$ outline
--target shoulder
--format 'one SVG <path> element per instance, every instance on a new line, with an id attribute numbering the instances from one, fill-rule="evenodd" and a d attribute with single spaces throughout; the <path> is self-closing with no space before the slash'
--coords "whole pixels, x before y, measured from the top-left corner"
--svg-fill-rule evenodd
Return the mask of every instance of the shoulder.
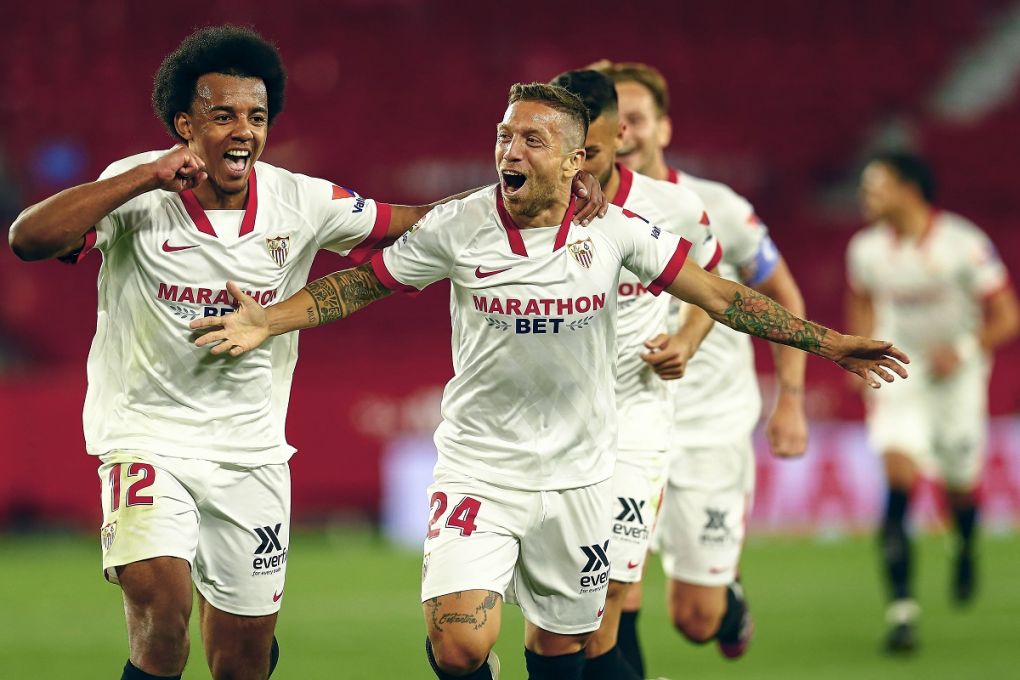
<path id="1" fill-rule="evenodd" d="M 99 179 L 106 179 L 126 172 L 137 166 L 152 162 L 169 152 L 170 148 L 164 150 L 150 151 L 137 154 L 115 161 L 107 166 L 101 174 Z"/>
<path id="2" fill-rule="evenodd" d="M 422 223 L 442 224 L 444 230 L 454 229 L 473 230 L 496 216 L 496 195 L 497 185 L 492 185 L 478 190 L 462 198 L 445 202 L 435 207 L 423 218 Z"/>
<path id="3" fill-rule="evenodd" d="M 933 219 L 936 227 L 947 235 L 957 238 L 962 238 L 971 241 L 983 241 L 987 239 L 986 233 L 972 221 L 956 213 L 940 209 Z"/>
<path id="4" fill-rule="evenodd" d="M 724 214 L 729 217 L 735 217 L 742 221 L 754 213 L 752 204 L 744 197 L 724 183 L 699 177 L 681 172 L 678 186 L 685 187 L 697 194 L 706 205 L 710 215 L 715 219 L 721 219 Z"/>
<path id="5" fill-rule="evenodd" d="M 644 198 L 653 205 L 661 208 L 668 216 L 682 221 L 687 220 L 700 221 L 706 209 L 703 199 L 690 188 L 666 181 L 657 180 L 644 176 L 635 173 L 632 191 L 638 196 Z"/>
<path id="6" fill-rule="evenodd" d="M 880 223 L 876 223 L 868 226 L 854 233 L 849 242 L 847 248 L 848 252 L 851 256 L 862 255 L 888 246 L 890 238 L 888 227 Z"/>

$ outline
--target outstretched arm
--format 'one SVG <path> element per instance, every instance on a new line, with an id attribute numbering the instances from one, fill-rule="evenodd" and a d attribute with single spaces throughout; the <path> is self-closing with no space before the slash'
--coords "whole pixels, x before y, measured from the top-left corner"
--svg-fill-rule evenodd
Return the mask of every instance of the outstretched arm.
<path id="1" fill-rule="evenodd" d="M 183 145 L 179 145 L 153 162 L 137 166 L 117 176 L 69 188 L 25 209 L 10 227 L 9 244 L 16 255 L 23 260 L 38 260 L 68 255 L 82 248 L 86 233 L 104 217 L 133 198 L 156 189 L 179 192 L 198 185 L 206 178 L 203 162 Z"/>
<path id="2" fill-rule="evenodd" d="M 667 289 L 670 294 L 705 309 L 713 319 L 739 331 L 816 354 L 832 360 L 845 369 L 860 376 L 873 388 L 881 385 L 871 374 L 873 373 L 887 382 L 892 382 L 894 373 L 903 378 L 907 378 L 907 372 L 898 362 L 909 363 L 909 358 L 890 343 L 854 336 L 848 336 L 796 316 L 770 298 L 747 287 L 706 272 L 694 262 L 687 261 Z"/>
<path id="3" fill-rule="evenodd" d="M 227 282 L 228 292 L 240 303 L 237 312 L 220 317 L 208 317 L 191 322 L 190 327 L 197 330 L 204 329 L 210 330 L 196 340 L 196 346 L 212 345 L 211 352 L 217 354 L 228 353 L 236 357 L 261 345 L 268 337 L 324 324 L 349 316 L 372 302 L 388 295 L 391 291 L 380 283 L 370 263 L 355 268 L 333 273 L 310 283 L 299 292 L 279 303 L 263 308 L 253 299 L 242 292 L 235 282 Z"/>

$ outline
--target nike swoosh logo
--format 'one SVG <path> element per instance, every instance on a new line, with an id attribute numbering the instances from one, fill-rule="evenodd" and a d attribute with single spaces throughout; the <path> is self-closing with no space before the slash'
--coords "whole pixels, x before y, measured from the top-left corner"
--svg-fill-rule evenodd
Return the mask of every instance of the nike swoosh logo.
<path id="1" fill-rule="evenodd" d="M 604 608 L 600 608 L 597 613 L 597 618 L 601 618 L 602 617 L 604 612 Z"/>
<path id="2" fill-rule="evenodd" d="M 632 569 L 636 568 L 641 564 L 638 562 L 628 562 L 627 567 L 628 569 Z"/>
<path id="3" fill-rule="evenodd" d="M 274 592 L 273 598 L 273 602 L 278 602 L 282 597 L 283 593 L 282 589 L 278 594 Z"/>
<path id="4" fill-rule="evenodd" d="M 710 567 L 708 570 L 710 574 L 719 574 L 728 571 L 728 567 Z"/>
<path id="5" fill-rule="evenodd" d="M 162 245 L 162 251 L 169 253 L 181 251 L 197 247 L 197 245 L 181 246 L 173 246 L 169 245 L 169 240 L 166 240 Z"/>
<path id="6" fill-rule="evenodd" d="M 482 279 L 507 271 L 513 267 L 509 267 L 502 269 L 496 270 L 488 272 L 483 272 L 479 265 L 476 269 L 474 273 L 477 278 Z"/>

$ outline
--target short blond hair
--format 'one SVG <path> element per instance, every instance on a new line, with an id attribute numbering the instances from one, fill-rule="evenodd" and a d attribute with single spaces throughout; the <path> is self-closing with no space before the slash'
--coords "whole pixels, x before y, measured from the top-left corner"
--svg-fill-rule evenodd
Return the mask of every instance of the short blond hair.
<path id="1" fill-rule="evenodd" d="M 636 62 L 612 62 L 608 60 L 601 60 L 588 66 L 588 69 L 598 71 L 608 76 L 615 82 L 635 82 L 644 86 L 652 95 L 657 110 L 660 115 L 669 115 L 669 92 L 667 82 L 659 70 L 647 64 Z"/>

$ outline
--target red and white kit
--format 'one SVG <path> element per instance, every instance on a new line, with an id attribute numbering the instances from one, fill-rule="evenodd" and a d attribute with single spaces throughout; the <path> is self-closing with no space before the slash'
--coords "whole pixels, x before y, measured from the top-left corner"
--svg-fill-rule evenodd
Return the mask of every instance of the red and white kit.
<path id="1" fill-rule="evenodd" d="M 455 374 L 445 390 L 442 406 L 443 420 L 434 436 L 440 456 L 430 494 L 431 510 L 423 576 L 422 599 L 475 588 L 491 590 L 520 604 L 528 620 L 548 630 L 566 634 L 597 629 L 609 573 L 610 480 L 616 456 L 615 358 L 617 351 L 617 295 L 622 267 L 631 270 L 654 295 L 675 278 L 693 244 L 616 207 L 588 228 L 571 225 L 572 204 L 561 225 L 519 230 L 503 207 L 501 195 L 493 186 L 434 209 L 418 228 L 372 259 L 377 276 L 387 287 L 414 291 L 446 277 L 452 281 L 452 345 Z"/>
<path id="2" fill-rule="evenodd" d="M 1007 270 L 988 237 L 976 226 L 959 215 L 940 210 L 934 213 L 927 229 L 916 239 L 903 239 L 889 226 L 879 223 L 854 235 L 848 250 L 848 273 L 851 287 L 872 297 L 875 315 L 875 337 L 890 339 L 911 356 L 910 381 L 898 381 L 868 395 L 868 425 L 870 438 L 877 454 L 892 449 L 913 457 L 925 472 L 941 477 L 952 488 L 970 488 L 978 481 L 984 460 L 987 422 L 987 390 L 991 359 L 980 348 L 977 337 L 982 321 L 982 301 L 1008 284 Z M 946 344 L 954 346 L 962 362 L 950 377 L 937 379 L 930 373 L 928 354 L 932 347 Z"/>
<path id="3" fill-rule="evenodd" d="M 294 450 L 285 440 L 284 423 L 297 351 L 297 333 L 274 338 L 260 348 L 236 358 L 213 358 L 195 344 L 189 322 L 199 317 L 232 313 L 235 304 L 223 286 L 232 279 L 263 305 L 288 297 L 304 287 L 314 253 L 322 248 L 357 258 L 382 239 L 389 225 L 390 206 L 364 199 L 344 188 L 257 162 L 250 178 L 245 210 L 205 212 L 191 192 L 150 191 L 127 202 L 95 224 L 78 259 L 94 247 L 103 254 L 99 278 L 97 331 L 88 357 L 88 386 L 83 417 L 87 451 L 102 458 L 104 563 L 107 575 L 116 578 L 115 566 L 157 556 L 176 556 L 190 561 L 196 587 L 213 605 L 231 613 L 254 615 L 276 612 L 282 595 L 289 527 L 290 491 L 287 462 Z M 115 162 L 101 176 L 111 177 L 158 158 L 165 151 L 153 151 Z"/>

